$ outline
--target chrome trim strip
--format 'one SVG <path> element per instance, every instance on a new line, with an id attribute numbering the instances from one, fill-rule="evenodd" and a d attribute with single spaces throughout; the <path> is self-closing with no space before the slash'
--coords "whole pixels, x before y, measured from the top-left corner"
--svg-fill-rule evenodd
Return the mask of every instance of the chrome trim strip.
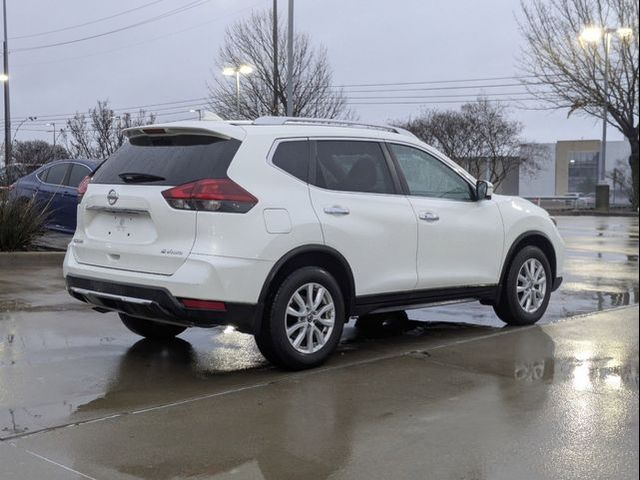
<path id="1" fill-rule="evenodd" d="M 81 295 L 94 296 L 108 299 L 121 301 L 141 305 L 150 305 L 156 303 L 151 300 L 112 294 L 108 293 L 89 290 L 77 287 L 69 287 L 72 291 Z"/>
<path id="2" fill-rule="evenodd" d="M 98 211 L 110 213 L 133 214 L 146 214 L 150 212 L 145 209 L 126 208 L 108 207 L 106 206 L 92 205 L 87 207 L 86 206 L 86 210 L 91 211 Z"/>

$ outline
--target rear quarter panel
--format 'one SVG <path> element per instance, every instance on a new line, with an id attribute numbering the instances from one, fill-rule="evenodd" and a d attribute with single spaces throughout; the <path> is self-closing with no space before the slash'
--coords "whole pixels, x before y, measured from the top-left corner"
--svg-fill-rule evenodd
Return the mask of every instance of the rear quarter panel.
<path id="1" fill-rule="evenodd" d="M 271 261 L 276 261 L 288 252 L 302 245 L 324 243 L 319 223 L 310 203 L 308 185 L 271 164 L 268 160 L 273 145 L 276 140 L 273 135 L 249 135 L 243 142 L 229 168 L 227 174 L 231 179 L 258 199 L 258 203 L 248 212 L 244 214 L 208 212 L 198 212 L 196 240 L 192 250 L 194 254 L 224 256 Z"/>

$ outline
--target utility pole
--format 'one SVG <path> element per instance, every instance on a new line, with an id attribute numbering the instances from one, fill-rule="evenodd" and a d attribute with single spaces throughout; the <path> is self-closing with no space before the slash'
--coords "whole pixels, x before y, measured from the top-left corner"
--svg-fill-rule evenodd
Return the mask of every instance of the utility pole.
<path id="1" fill-rule="evenodd" d="M 4 85 L 4 105 L 5 139 L 5 164 L 7 165 L 11 163 L 11 134 L 10 111 L 9 84 L 9 73 L 8 50 L 7 17 L 6 4 L 6 0 L 3 0 L 3 24 L 4 28 L 3 51 L 3 73 L 2 78 Z"/>
<path id="2" fill-rule="evenodd" d="M 278 28 L 277 5 L 277 0 L 273 0 L 273 72 L 273 98 L 272 115 L 278 116 L 278 80 L 279 76 L 278 71 Z"/>
<path id="3" fill-rule="evenodd" d="M 294 34 L 293 36 L 294 14 L 294 0 L 289 0 L 288 5 L 288 41 L 287 46 L 288 52 L 288 59 L 287 66 L 288 70 L 287 75 L 287 116 L 293 116 L 293 42 Z"/>

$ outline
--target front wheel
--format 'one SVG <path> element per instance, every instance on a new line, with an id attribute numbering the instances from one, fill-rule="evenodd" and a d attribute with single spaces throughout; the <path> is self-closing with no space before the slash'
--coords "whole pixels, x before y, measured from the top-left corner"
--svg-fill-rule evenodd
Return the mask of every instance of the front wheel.
<path id="1" fill-rule="evenodd" d="M 270 362 L 279 367 L 292 370 L 299 370 L 320 365 L 329 357 L 336 347 L 342 334 L 345 313 L 343 296 L 339 285 L 330 273 L 320 267 L 304 267 L 290 274 L 279 287 L 271 303 L 267 305 L 260 331 L 255 336 L 256 342 L 261 352 Z"/>
<path id="2" fill-rule="evenodd" d="M 510 325 L 520 326 L 534 324 L 543 316 L 547 308 L 550 296 L 552 279 L 551 269 L 546 255 L 538 248 L 534 246 L 526 246 L 514 258 L 509 267 L 499 304 L 494 306 L 494 311 L 502 321 Z"/>
<path id="3" fill-rule="evenodd" d="M 168 340 L 173 338 L 183 332 L 187 328 L 182 326 L 158 322 L 139 317 L 135 317 L 122 313 L 118 313 L 123 324 L 131 331 L 143 337 L 158 340 Z"/>

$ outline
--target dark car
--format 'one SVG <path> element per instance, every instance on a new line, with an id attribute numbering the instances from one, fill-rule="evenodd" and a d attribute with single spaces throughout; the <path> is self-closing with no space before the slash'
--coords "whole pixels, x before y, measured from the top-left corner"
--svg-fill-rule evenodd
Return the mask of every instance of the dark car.
<path id="1" fill-rule="evenodd" d="M 66 159 L 49 162 L 31 173 L 21 178 L 10 187 L 12 198 L 28 200 L 34 198 L 43 208 L 47 208 L 50 212 L 47 228 L 64 232 L 73 233 L 76 227 L 77 193 L 80 182 L 87 176 L 91 176 L 101 161 L 90 159 Z"/>
<path id="2" fill-rule="evenodd" d="M 38 164 L 13 163 L 0 168 L 0 189 L 6 189 L 20 178 L 32 172 L 40 167 L 42 165 Z"/>

